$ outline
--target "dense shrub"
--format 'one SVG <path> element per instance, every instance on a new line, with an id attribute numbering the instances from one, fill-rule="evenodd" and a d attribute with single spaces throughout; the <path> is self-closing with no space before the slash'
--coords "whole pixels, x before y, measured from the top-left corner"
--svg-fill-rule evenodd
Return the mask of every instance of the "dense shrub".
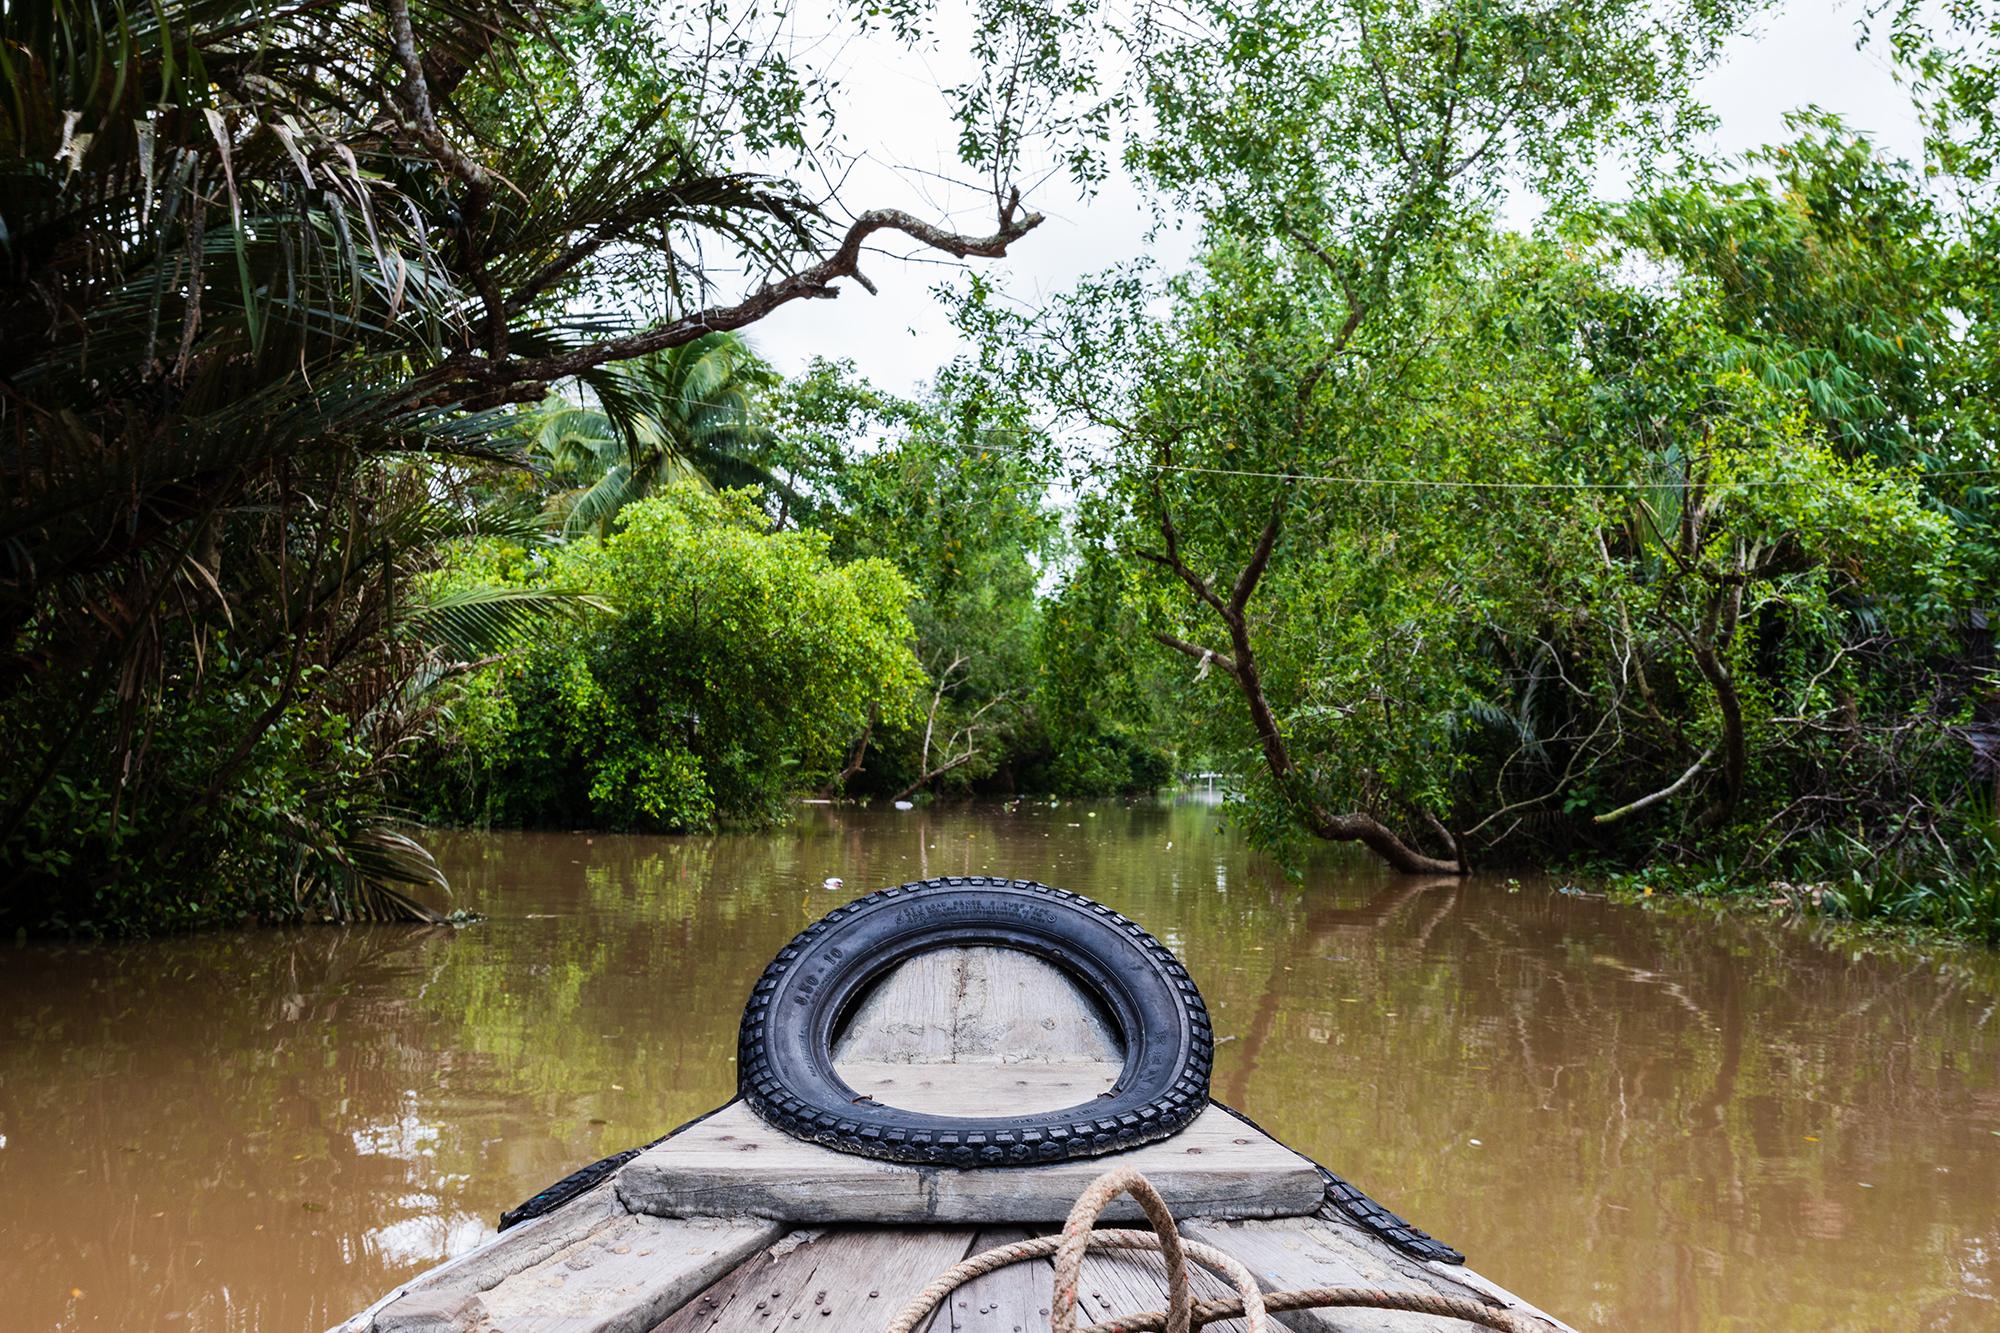
<path id="1" fill-rule="evenodd" d="M 406 799 L 428 819 L 513 825 L 662 830 L 706 829 L 720 820 L 764 822 L 780 817 L 787 796 L 826 778 L 874 711 L 896 723 L 908 716 L 920 672 L 909 647 L 908 586 L 891 564 L 870 558 L 836 566 L 821 533 L 765 532 L 765 518 L 748 492 L 716 494 L 686 483 L 626 509 L 623 528 L 604 542 L 584 541 L 536 560 L 517 550 L 489 549 L 481 575 L 589 592 L 611 609 L 475 673 L 460 687 L 448 736 L 424 753 Z"/>

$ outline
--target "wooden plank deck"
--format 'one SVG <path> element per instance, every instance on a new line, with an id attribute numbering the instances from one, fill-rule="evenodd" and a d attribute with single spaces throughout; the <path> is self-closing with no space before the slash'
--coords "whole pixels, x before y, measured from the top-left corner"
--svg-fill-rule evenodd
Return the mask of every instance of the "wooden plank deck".
<path id="1" fill-rule="evenodd" d="M 1553 1333 L 1574 1331 L 1467 1269 L 1407 1256 L 1326 1205 L 1319 1175 L 1305 1159 L 1228 1114 L 1211 1109 L 1175 1138 L 1105 1159 L 966 1171 L 873 1161 L 789 1139 L 737 1104 L 642 1155 L 590 1193 L 408 1283 L 331 1333 L 878 1333 L 915 1293 L 964 1256 L 1056 1227 L 1084 1188 L 1113 1163 L 1135 1165 L 1160 1189 L 1187 1234 L 1243 1259 L 1267 1290 L 1343 1285 L 1438 1292 L 1535 1317 Z M 843 1077 L 887 1103 L 970 1116 L 1039 1099 L 1050 1108 L 1087 1100 L 1116 1073 L 1123 1055 L 1096 1010 L 1046 963 L 993 950 L 950 950 L 908 963 L 869 998 L 834 1053 Z M 1039 1258 L 988 1274 L 959 1289 L 918 1333 L 1045 1333 L 1053 1266 Z M 1080 1291 L 1086 1321 L 1167 1307 L 1166 1282 L 1157 1254 L 1101 1251 L 1085 1258 Z M 1442 1333 L 1471 1327 L 1455 1320 L 1365 1309 L 1274 1315 L 1289 1333 Z M 1198 1300 L 1232 1295 L 1223 1280 L 1199 1268 L 1191 1276 Z M 1137 1208 L 1121 1199 L 1104 1221 L 1138 1217 Z"/>
<path id="2" fill-rule="evenodd" d="M 792 1232 L 777 1257 L 758 1254 L 650 1331 L 661 1333 L 877 1333 L 930 1279 L 965 1257 L 1053 1228 L 869 1227 Z M 1331 1219 L 1301 1218 L 1188 1226 L 1182 1234 L 1221 1248 L 1247 1263 L 1265 1291 L 1328 1286 L 1362 1286 L 1466 1298 L 1543 1319 L 1551 1333 L 1573 1333 L 1561 1322 L 1463 1270 L 1439 1272 Z M 1018 1263 L 977 1278 L 952 1294 L 943 1310 L 915 1333 L 1037 1333 L 1048 1328 L 1053 1266 L 1045 1257 Z M 1079 1288 L 1084 1323 L 1168 1306 L 1164 1267 L 1156 1253 L 1095 1251 L 1084 1260 Z M 1340 1309 L 1286 1312 L 1272 1318 L 1291 1333 L 1437 1333 L 1470 1325 L 1407 1312 Z M 1196 1267 L 1190 1274 L 1195 1300 L 1225 1299 L 1235 1292 L 1221 1277 Z M 1240 1333 L 1242 1320 L 1208 1326 L 1226 1333 Z"/>
<path id="3" fill-rule="evenodd" d="M 876 1161 L 793 1139 L 766 1125 L 741 1102 L 643 1154 L 623 1168 L 617 1179 L 618 1198 L 631 1211 L 667 1216 L 755 1216 L 803 1224 L 846 1222 L 984 1224 L 1060 1222 L 1086 1187 L 1108 1167 L 1102 1158 L 972 1170 Z M 1213 1107 L 1173 1138 L 1117 1155 L 1147 1176 L 1178 1215 L 1274 1217 L 1307 1213 L 1319 1206 L 1325 1189 L 1311 1162 Z M 957 1092 L 967 1105 L 993 1106 L 1011 1081 L 1009 1067 L 964 1067 Z M 1120 1199 L 1105 1214 L 1111 1220 L 1137 1220 L 1142 1214 L 1130 1200 Z"/>
<path id="4" fill-rule="evenodd" d="M 768 1252 L 748 1260 L 655 1327 L 655 1333 L 876 1333 L 938 1274 L 967 1256 L 979 1232 L 975 1227 L 846 1227 L 828 1233 L 794 1232 L 793 1237 L 812 1237 L 781 1255 Z"/>
<path id="5" fill-rule="evenodd" d="M 1048 1326 L 1053 1267 L 1049 1260 L 1034 1260 L 1012 1265 L 978 1277 L 953 1293 L 946 1306 L 947 1320 L 934 1319 L 927 1333 L 1037 1333 Z M 977 1254 L 1027 1238 L 1040 1231 L 1023 1228 L 996 1228 L 983 1231 L 976 1236 L 969 1253 Z"/>
<path id="6" fill-rule="evenodd" d="M 1114 1074 L 1125 1058 L 1121 1042 L 1103 1014 L 1057 970 L 1027 954 L 995 948 L 942 949 L 907 961 L 865 999 L 830 1053 L 835 1064 L 1022 1064 L 1105 1065 Z M 1070 1002 L 1050 1004 L 1051 987 Z"/>

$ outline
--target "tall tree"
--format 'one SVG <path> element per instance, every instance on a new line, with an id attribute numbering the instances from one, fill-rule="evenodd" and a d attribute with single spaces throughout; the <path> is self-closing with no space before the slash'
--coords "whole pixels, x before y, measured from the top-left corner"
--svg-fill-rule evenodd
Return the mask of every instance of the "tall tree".
<path id="1" fill-rule="evenodd" d="M 1577 197 L 1608 148 L 1657 155 L 1703 117 L 1690 84 L 1741 10 L 1730 4 L 1549 6 L 1418 0 L 1233 4 L 1220 0 L 1197 9 L 1191 29 L 1151 29 L 1140 68 L 1154 128 L 1131 151 L 1149 179 L 1203 218 L 1211 248 L 1206 271 L 1167 291 L 1182 313 L 1157 320 L 1138 275 L 1087 287 L 1036 329 L 973 297 L 966 318 L 1023 358 L 1012 372 L 1037 382 L 1060 412 L 1112 434 L 1119 463 L 1147 478 L 1128 499 L 1147 536 L 1127 538 L 1125 557 L 1153 568 L 1177 597 L 1182 623 L 1154 636 L 1237 695 L 1277 806 L 1320 839 L 1360 842 L 1402 871 L 1457 872 L 1467 859 L 1431 802 L 1405 800 L 1402 812 L 1339 807 L 1294 750 L 1265 673 L 1259 594 L 1275 566 L 1308 558 L 1314 544 L 1298 477 L 1319 472 L 1378 474 L 1381 421 L 1409 416 L 1397 402 L 1460 302 L 1456 272 L 1485 252 L 1486 217 L 1509 185 L 1526 185 L 1557 204 Z M 1439 834 L 1441 856 L 1412 845 L 1410 829 Z M 1317 755 L 1320 768 L 1366 764 L 1365 755 Z"/>
<path id="2" fill-rule="evenodd" d="M 782 172 L 810 163 L 831 129 L 827 79 L 797 58 L 789 14 L 723 0 L 656 13 L 640 4 L 281 4 L 273 0 L 170 0 L 148 8 L 91 0 L 0 11 L 0 497 L 0 915 L 15 925 L 133 927 L 254 911 L 277 917 L 324 909 L 299 865 L 356 860 L 328 830 L 376 799 L 347 751 L 411 696 L 386 682 L 453 668 L 456 650 L 413 676 L 399 664 L 424 623 L 409 601 L 443 534 L 468 531 L 485 470 L 515 461 L 497 413 L 573 377 L 615 392 L 608 368 L 747 325 L 793 300 L 830 297 L 861 276 L 863 246 L 888 232 L 956 257 L 998 257 L 1040 223 L 1012 183 L 1013 143 L 994 156 L 995 230 L 964 236 L 891 208 L 841 215 Z M 718 274 L 734 260 L 751 273 L 748 291 L 729 294 Z M 895 19 L 914 38 L 927 11 L 917 6 Z M 384 734 L 363 747 L 388 762 L 397 748 Z"/>
<path id="3" fill-rule="evenodd" d="M 1036 683 L 1037 581 L 1057 546 L 1060 520 L 1048 502 L 1050 480 L 1046 446 L 1015 395 L 992 392 L 963 366 L 947 367 L 920 399 L 883 394 L 854 375 L 852 364 L 820 360 L 779 395 L 782 470 L 796 482 L 805 504 L 794 509 L 801 522 L 828 532 L 841 559 L 881 557 L 901 570 L 916 592 L 912 613 L 916 652 L 929 679 L 917 715 L 898 726 L 872 721 L 854 741 L 835 788 L 854 780 L 891 797 L 958 789 L 996 773 L 1031 727 Z"/>

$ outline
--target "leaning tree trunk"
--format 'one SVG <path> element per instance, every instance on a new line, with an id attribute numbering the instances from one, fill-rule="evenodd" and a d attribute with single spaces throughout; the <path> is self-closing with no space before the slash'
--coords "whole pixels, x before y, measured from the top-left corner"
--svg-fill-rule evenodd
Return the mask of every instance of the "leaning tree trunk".
<path id="1" fill-rule="evenodd" d="M 1322 807 L 1292 759 L 1280 725 L 1266 695 L 1248 629 L 1247 606 L 1267 567 L 1283 524 L 1283 501 L 1260 534 L 1251 558 L 1224 599 L 1181 556 L 1177 531 L 1163 505 L 1160 522 L 1165 554 L 1136 550 L 1132 553 L 1171 572 L 1219 617 L 1229 636 L 1230 652 L 1223 653 L 1165 634 L 1154 634 L 1157 641 L 1206 665 L 1217 666 L 1235 681 L 1249 710 L 1267 769 L 1280 792 L 1314 836 L 1327 841 L 1361 843 L 1399 872 L 1415 874 L 1464 874 L 1468 869 L 1462 846 L 1454 846 L 1455 860 L 1435 859 L 1407 845 L 1392 829 L 1365 811 L 1337 813 Z"/>
<path id="2" fill-rule="evenodd" d="M 1723 725 L 1722 750 L 1722 789 L 1696 823 L 1703 831 L 1721 826 L 1734 814 L 1741 795 L 1747 763 L 1747 746 L 1741 698 L 1726 657 L 1740 618 L 1742 587 L 1740 582 L 1712 591 L 1707 610 L 1692 642 L 1693 656 L 1698 669 L 1715 693 Z"/>
<path id="3" fill-rule="evenodd" d="M 879 704 L 871 704 L 869 718 L 858 740 L 851 748 L 851 756 L 842 769 L 821 788 L 819 794 L 823 797 L 835 797 L 844 795 L 845 784 L 859 772 L 865 763 L 873 731 L 880 719 Z"/>

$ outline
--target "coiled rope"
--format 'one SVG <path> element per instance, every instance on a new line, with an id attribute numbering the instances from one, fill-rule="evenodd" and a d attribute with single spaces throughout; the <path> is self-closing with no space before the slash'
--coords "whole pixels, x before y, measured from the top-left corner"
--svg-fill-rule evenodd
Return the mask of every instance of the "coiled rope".
<path id="1" fill-rule="evenodd" d="M 1060 1234 L 1011 1243 L 968 1258 L 938 1276 L 888 1323 L 884 1333 L 911 1333 L 954 1289 L 984 1274 L 1024 1260 L 1054 1255 L 1051 1333 L 1078 1333 L 1076 1308 L 1081 1265 L 1087 1248 L 1159 1251 L 1167 1272 L 1169 1309 L 1125 1316 L 1085 1327 L 1079 1333 L 1189 1333 L 1209 1323 L 1246 1318 L 1248 1333 L 1267 1333 L 1267 1312 L 1337 1307 L 1367 1307 L 1455 1318 L 1507 1333 L 1533 1333 L 1532 1326 L 1508 1312 L 1472 1300 L 1425 1292 L 1404 1292 L 1367 1288 L 1314 1288 L 1264 1294 L 1245 1264 L 1216 1248 L 1182 1238 L 1164 1200 L 1142 1174 L 1126 1166 L 1102 1174 L 1078 1198 Z M 1193 1302 L 1186 1264 L 1190 1258 L 1228 1278 L 1240 1294 L 1228 1300 Z M 1095 1221 L 1114 1198 L 1130 1192 L 1155 1230 L 1095 1229 Z"/>

